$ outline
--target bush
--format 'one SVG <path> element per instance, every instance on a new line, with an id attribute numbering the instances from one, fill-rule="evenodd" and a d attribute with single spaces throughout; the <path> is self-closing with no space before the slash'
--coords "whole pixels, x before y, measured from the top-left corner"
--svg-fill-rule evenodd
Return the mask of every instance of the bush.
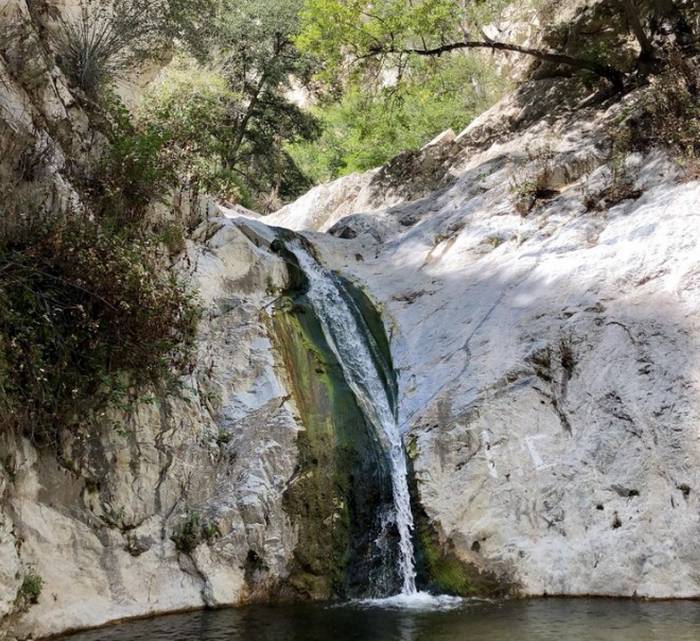
<path id="1" fill-rule="evenodd" d="M 272 90 L 264 91 L 254 100 L 237 86 L 231 78 L 199 66 L 191 60 L 182 57 L 174 62 L 156 85 L 152 86 L 137 114 L 137 128 L 162 142 L 167 167 L 172 168 L 189 183 L 232 203 L 265 209 L 272 193 L 285 200 L 298 196 L 311 185 L 283 148 L 284 141 L 308 139 L 318 134 L 314 117 L 295 106 Z"/>
<path id="2" fill-rule="evenodd" d="M 643 93 L 640 101 L 623 114 L 622 121 L 614 123 L 611 135 L 616 146 L 623 147 L 625 151 L 638 150 L 643 151 L 655 146 L 665 147 L 682 162 L 696 162 L 700 154 L 700 74 L 690 61 L 684 58 L 681 54 L 671 52 L 669 67 L 664 73 L 655 78 L 653 84 Z M 620 139 L 626 143 L 621 146 Z"/>
<path id="3" fill-rule="evenodd" d="M 700 78 L 691 79 L 682 72 L 682 67 L 674 67 L 659 78 L 653 91 L 649 93 L 643 105 L 642 130 L 651 142 L 669 147 L 682 157 L 696 158 L 700 152 L 700 97 L 697 87 L 691 83 L 700 83 Z"/>
<path id="4" fill-rule="evenodd" d="M 138 113 L 137 126 L 151 138 L 158 141 L 167 160 L 166 165 L 171 168 L 176 168 L 177 173 L 204 190 L 217 195 L 231 202 L 251 206 L 251 199 L 240 174 L 225 164 L 225 158 L 236 137 L 235 123 L 241 108 L 242 97 L 233 92 L 221 75 L 198 67 L 191 61 L 178 60 L 167 72 L 160 82 L 153 86 L 146 95 Z"/>
<path id="5" fill-rule="evenodd" d="M 205 543 L 210 544 L 221 535 L 218 526 L 213 522 L 206 519 L 202 519 L 198 513 L 194 512 L 190 512 L 186 519 L 171 537 L 177 550 L 186 554 L 193 552 L 200 544 Z"/>
<path id="6" fill-rule="evenodd" d="M 102 115 L 104 119 L 103 127 L 110 142 L 100 161 L 84 181 L 84 187 L 93 210 L 104 223 L 109 222 L 118 228 L 140 231 L 149 207 L 154 201 L 163 200 L 177 183 L 177 175 L 172 158 L 167 154 L 167 141 L 161 132 L 135 125 L 128 110 L 117 96 L 108 92 L 104 97 Z"/>
<path id="7" fill-rule="evenodd" d="M 53 220 L 37 220 L 1 230 L 0 237 L 0 296 L 4 302 L 0 310 L 0 428 L 22 432 L 38 445 L 57 444 L 61 430 L 91 423 L 110 405 L 126 403 L 134 395 L 132 391 L 175 382 L 176 373 L 189 365 L 199 312 L 192 294 L 160 265 L 155 242 L 132 239 L 79 215 Z"/>
<path id="8" fill-rule="evenodd" d="M 157 238 L 167 249 L 170 256 L 176 256 L 182 253 L 186 250 L 186 242 L 185 231 L 182 224 L 172 221 L 168 221 L 158 228 Z"/>
<path id="9" fill-rule="evenodd" d="M 551 147 L 547 144 L 537 149 L 527 148 L 528 164 L 526 168 L 512 175 L 510 189 L 513 196 L 515 209 L 520 215 L 525 216 L 540 203 L 555 197 L 559 192 L 552 188 L 552 182 L 554 170 L 553 164 L 555 155 Z"/>
<path id="10" fill-rule="evenodd" d="M 39 575 L 32 571 L 24 576 L 23 581 L 18 590 L 15 601 L 15 605 L 21 610 L 25 610 L 32 605 L 37 604 L 43 588 L 44 581 Z"/>
<path id="11" fill-rule="evenodd" d="M 495 101 L 499 93 L 490 68 L 475 56 L 461 55 L 438 61 L 426 61 L 395 86 L 376 92 L 368 92 L 361 83 L 348 87 L 339 101 L 316 107 L 315 114 L 321 123 L 323 133 L 317 141 L 297 143 L 288 147 L 292 158 L 314 183 L 324 182 L 343 175 L 380 166 L 403 151 L 418 149 L 439 133 L 449 128 L 459 131 L 475 117 Z"/>

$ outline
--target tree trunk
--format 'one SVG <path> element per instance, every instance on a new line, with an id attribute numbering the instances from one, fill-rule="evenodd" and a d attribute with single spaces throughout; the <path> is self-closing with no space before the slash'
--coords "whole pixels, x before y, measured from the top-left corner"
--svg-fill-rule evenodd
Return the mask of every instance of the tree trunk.
<path id="1" fill-rule="evenodd" d="M 630 29 L 640 45 L 640 62 L 649 63 L 656 59 L 656 51 L 640 20 L 638 10 L 635 6 L 632 0 L 620 0 L 627 18 Z"/>
<path id="2" fill-rule="evenodd" d="M 228 158 L 229 167 L 234 167 L 238 159 L 238 154 L 246 134 L 248 126 L 257 106 L 261 94 L 264 89 L 267 82 L 267 75 L 263 72 L 251 96 L 249 104 L 243 117 L 237 127 L 236 134 L 234 138 Z"/>

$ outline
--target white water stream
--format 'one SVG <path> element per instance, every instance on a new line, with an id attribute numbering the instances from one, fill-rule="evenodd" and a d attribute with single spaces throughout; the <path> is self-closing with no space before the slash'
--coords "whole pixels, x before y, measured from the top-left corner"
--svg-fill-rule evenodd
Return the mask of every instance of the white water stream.
<path id="1" fill-rule="evenodd" d="M 407 478 L 407 467 L 405 454 L 396 416 L 368 342 L 370 333 L 359 310 L 351 308 L 352 300 L 343 294 L 336 278 L 313 258 L 297 240 L 288 244 L 288 248 L 296 257 L 309 282 L 310 287 L 307 295 L 321 324 L 325 338 L 342 368 L 345 377 L 364 413 L 377 430 L 389 457 L 396 525 L 400 536 L 398 561 L 402 582 L 401 597 L 417 596 L 415 566 L 412 537 L 414 527 Z"/>

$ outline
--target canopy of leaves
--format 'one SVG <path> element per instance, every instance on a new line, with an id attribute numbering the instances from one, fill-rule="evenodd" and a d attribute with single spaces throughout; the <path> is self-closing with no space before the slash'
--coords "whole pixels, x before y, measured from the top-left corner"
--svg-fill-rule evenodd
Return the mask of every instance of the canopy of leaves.
<path id="1" fill-rule="evenodd" d="M 297 163 L 314 182 L 323 182 L 351 172 L 360 171 L 379 166 L 403 151 L 419 148 L 439 133 L 449 128 L 459 131 L 476 116 L 495 102 L 503 88 L 503 83 L 498 83 L 490 67 L 472 55 L 459 55 L 441 60 L 423 60 L 395 85 L 373 92 L 355 83 L 348 88 L 340 100 L 315 109 L 323 132 L 318 140 L 290 146 L 290 153 Z"/>
<path id="2" fill-rule="evenodd" d="M 381 61 L 398 66 L 396 58 L 402 56 L 399 52 L 408 47 L 422 47 L 426 49 L 443 44 L 479 36 L 482 26 L 495 17 L 508 3 L 503 0 L 378 0 L 371 2 L 364 0 L 306 0 L 302 14 L 302 29 L 297 41 L 302 50 L 314 52 L 325 63 L 327 73 L 334 73 L 351 61 L 367 61 L 377 53 Z"/>
<path id="3" fill-rule="evenodd" d="M 167 163 L 185 182 L 198 185 L 208 192 L 245 205 L 251 204 L 241 175 L 226 165 L 225 160 L 236 136 L 236 124 L 245 100 L 243 95 L 234 91 L 222 75 L 198 66 L 184 58 L 169 67 L 163 78 L 149 90 L 136 115 L 136 126 L 144 137 L 151 137 L 161 142 L 159 151 L 163 164 Z"/>
<path id="4" fill-rule="evenodd" d="M 224 74 L 235 88 L 241 89 L 258 84 L 262 79 L 268 86 L 287 87 L 293 78 L 308 79 L 314 70 L 313 59 L 308 55 L 302 53 L 293 45 L 300 28 L 300 12 L 304 0 L 223 0 L 211 33 L 216 52 L 215 56 Z M 208 62 L 212 62 L 211 55 Z"/>
<path id="5" fill-rule="evenodd" d="M 261 200 L 272 191 L 284 199 L 296 196 L 309 185 L 284 148 L 285 143 L 311 139 L 319 133 L 313 115 L 300 109 L 283 96 L 281 83 L 267 84 L 259 89 L 252 88 L 250 83 L 234 81 L 228 72 L 213 71 L 181 59 L 148 94 L 137 115 L 136 127 L 146 136 L 161 141 L 165 164 L 176 169 L 180 176 L 208 191 L 229 200 L 248 206 L 261 206 Z"/>
<path id="6" fill-rule="evenodd" d="M 605 78 L 617 92 L 643 82 L 652 73 L 656 73 L 669 61 L 663 45 L 673 41 L 688 51 L 697 48 L 693 42 L 692 23 L 697 21 L 697 2 L 692 0 L 665 1 L 659 0 L 602 0 L 596 3 L 581 3 L 575 23 L 581 23 L 581 16 L 607 15 L 607 24 L 585 32 L 583 44 L 564 38 L 554 49 L 545 44 L 526 45 L 490 38 L 483 29 L 507 4 L 498 0 L 322 0 L 306 0 L 302 16 L 302 29 L 297 41 L 301 49 L 316 52 L 323 61 L 328 77 L 351 66 L 364 72 L 388 67 L 402 70 L 418 56 L 440 56 L 457 50 L 482 48 L 519 53 L 565 69 L 592 73 L 596 79 Z M 636 64 L 630 69 L 617 67 L 613 50 L 599 51 L 599 36 L 607 44 L 611 30 L 617 36 L 615 46 L 624 47 L 633 38 L 636 42 Z M 547 16 L 540 3 L 529 1 L 539 9 L 540 16 Z M 548 15 L 551 21 L 556 13 Z"/>

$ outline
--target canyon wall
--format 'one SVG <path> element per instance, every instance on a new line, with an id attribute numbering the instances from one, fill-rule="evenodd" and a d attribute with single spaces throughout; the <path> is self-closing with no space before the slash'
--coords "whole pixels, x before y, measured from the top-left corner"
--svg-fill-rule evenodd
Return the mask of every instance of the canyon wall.
<path id="1" fill-rule="evenodd" d="M 150 398 L 125 413 L 114 411 L 88 434 L 66 434 L 57 452 L 37 449 L 19 435 L 0 438 L 0 633 L 15 638 L 38 637 L 133 616 L 262 600 L 343 596 L 361 584 L 357 523 L 369 522 L 367 507 L 385 500 L 386 480 L 368 427 L 312 315 L 299 299 L 304 287 L 297 269 L 278 247 L 292 230 L 308 239 L 321 261 L 354 284 L 381 313 L 397 377 L 399 418 L 410 463 L 421 586 L 461 594 L 587 594 L 663 598 L 700 596 L 698 537 L 700 533 L 700 261 L 700 184 L 659 149 L 613 155 L 608 128 L 636 108 L 644 89 L 612 104 L 588 100 L 559 77 L 529 81 L 458 135 L 448 131 L 422 150 L 402 155 L 383 168 L 318 187 L 298 201 L 264 220 L 222 208 L 196 229 L 177 265 L 199 292 L 205 312 L 198 339 L 196 364 L 175 394 Z M 9 47 L 0 58 L 0 173 L 48 209 L 82 207 L 70 180 L 69 159 L 97 154 L 101 143 L 50 57 L 41 55 L 40 23 L 30 18 L 25 44 L 34 47 L 36 74 L 18 74 L 20 49 Z M 34 576 L 44 583 L 36 604 L 26 581 Z M 362 465 L 364 485 L 352 472 Z M 28 16 L 23 1 L 11 6 Z"/>

